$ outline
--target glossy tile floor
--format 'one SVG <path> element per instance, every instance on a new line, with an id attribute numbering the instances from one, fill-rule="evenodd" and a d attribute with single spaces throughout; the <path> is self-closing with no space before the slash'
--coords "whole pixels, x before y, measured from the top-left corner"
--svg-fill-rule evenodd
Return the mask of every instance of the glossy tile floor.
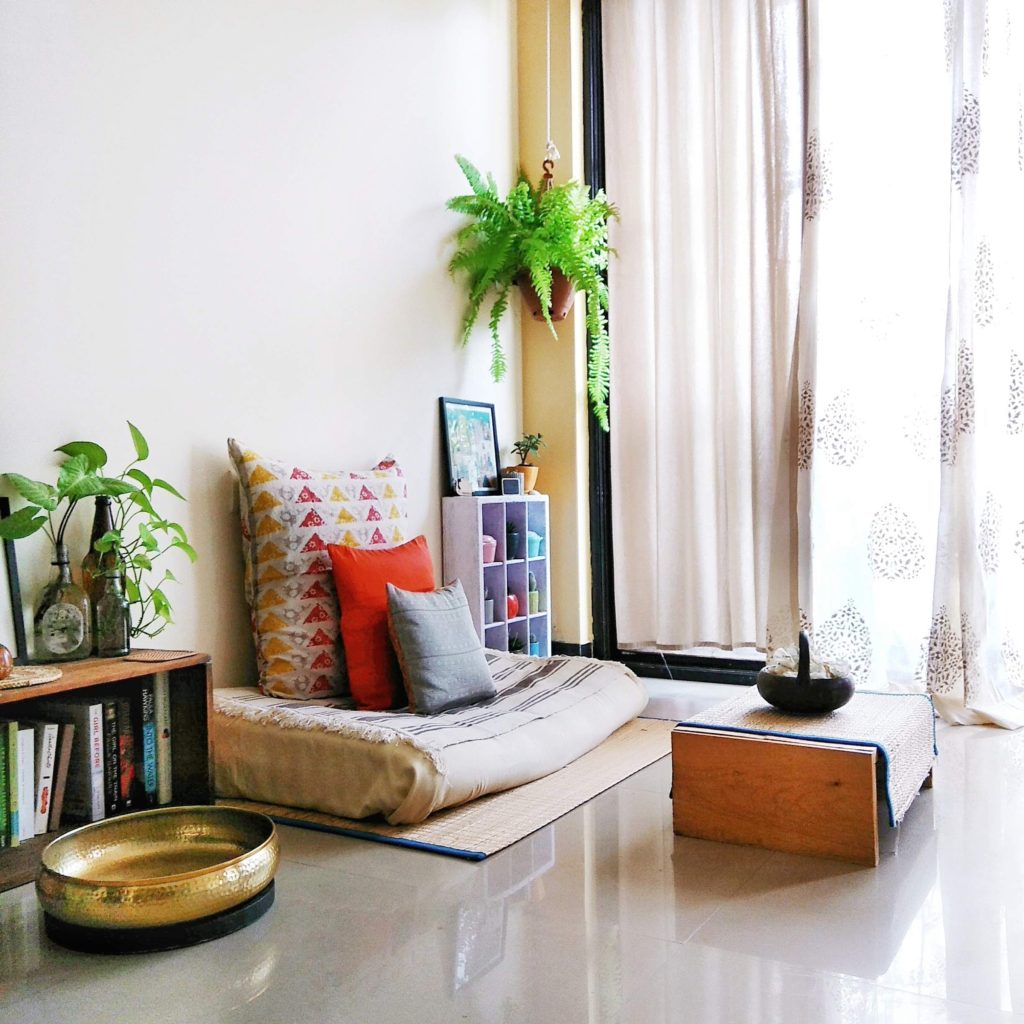
<path id="1" fill-rule="evenodd" d="M 274 909 L 249 929 L 207 945 L 147 956 L 105 957 L 69 953 L 45 940 L 31 887 L 0 894 L 0 1020 L 6 1023 L 225 1022 L 292 1024 L 339 1022 L 522 1022 L 532 1024 L 703 1022 L 897 1022 L 993 1022 L 1024 1017 L 1024 736 L 988 728 L 940 728 L 935 788 L 919 796 L 876 869 L 674 837 L 671 830 L 668 759 L 657 763 L 538 833 L 480 864 L 283 827 L 283 854 Z M 681 719 L 733 691 L 712 686 L 652 683 L 651 713 Z"/>

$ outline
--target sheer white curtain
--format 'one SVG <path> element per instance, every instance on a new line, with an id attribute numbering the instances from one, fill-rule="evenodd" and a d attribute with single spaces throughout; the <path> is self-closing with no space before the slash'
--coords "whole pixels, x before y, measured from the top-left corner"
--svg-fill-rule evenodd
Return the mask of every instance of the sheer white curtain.
<path id="1" fill-rule="evenodd" d="M 1024 9 L 1014 0 L 837 4 L 815 0 L 808 7 L 809 108 L 804 211 L 805 224 L 799 324 L 799 608 L 822 654 L 847 659 L 861 684 L 928 687 L 943 715 L 953 721 L 1024 725 L 1024 308 L 1021 295 L 1024 248 Z"/>
<path id="2" fill-rule="evenodd" d="M 763 645 L 768 611 L 774 507 L 790 505 L 787 474 L 777 488 L 789 407 L 799 265 L 803 137 L 800 3 L 750 0 L 665 3 L 660 0 L 605 0 L 603 7 L 607 189 L 622 211 L 611 241 L 619 253 L 610 270 L 612 355 L 612 501 L 617 627 L 621 646 L 683 648 L 704 644 L 732 647 Z M 781 530 L 779 562 L 788 568 L 788 530 Z"/>

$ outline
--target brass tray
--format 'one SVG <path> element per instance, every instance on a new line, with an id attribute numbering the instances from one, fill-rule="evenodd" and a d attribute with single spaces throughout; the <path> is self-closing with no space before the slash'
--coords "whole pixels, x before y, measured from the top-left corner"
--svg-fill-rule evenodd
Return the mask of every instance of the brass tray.
<path id="1" fill-rule="evenodd" d="M 199 920 L 240 905 L 264 890 L 273 880 L 279 857 L 278 841 L 273 822 L 266 815 L 225 807 L 203 805 L 161 808 L 123 815 L 81 827 L 54 840 L 44 850 L 35 888 L 45 913 L 68 924 L 97 928 L 149 928 Z"/>

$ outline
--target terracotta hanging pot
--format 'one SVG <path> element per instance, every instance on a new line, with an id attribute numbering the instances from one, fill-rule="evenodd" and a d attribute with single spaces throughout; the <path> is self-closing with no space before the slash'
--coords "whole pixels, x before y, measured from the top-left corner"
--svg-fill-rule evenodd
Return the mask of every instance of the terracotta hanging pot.
<path id="1" fill-rule="evenodd" d="M 550 310 L 550 319 L 556 323 L 564 320 L 573 304 L 576 290 L 573 281 L 565 276 L 559 268 L 552 266 L 552 298 Z M 515 280 L 522 293 L 527 307 L 534 320 L 544 321 L 541 302 L 534 288 L 528 271 L 522 270 Z"/>

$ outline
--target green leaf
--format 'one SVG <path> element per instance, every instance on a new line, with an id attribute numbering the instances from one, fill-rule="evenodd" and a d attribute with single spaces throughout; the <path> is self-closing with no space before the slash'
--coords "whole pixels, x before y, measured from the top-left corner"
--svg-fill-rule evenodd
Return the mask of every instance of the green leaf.
<path id="1" fill-rule="evenodd" d="M 150 594 L 156 613 L 167 622 L 172 622 L 171 611 L 171 605 L 160 588 L 153 588 Z"/>
<path id="2" fill-rule="evenodd" d="M 140 493 L 134 485 L 120 479 L 111 477 L 100 477 L 104 489 L 103 493 L 112 497 L 116 497 Z"/>
<path id="3" fill-rule="evenodd" d="M 129 421 L 128 423 L 135 449 L 138 461 L 143 461 L 147 459 L 149 455 L 149 447 L 145 438 L 136 426 Z"/>
<path id="4" fill-rule="evenodd" d="M 180 541 L 186 543 L 188 542 L 187 534 L 183 527 L 179 524 L 174 522 L 170 522 L 166 524 L 166 528 L 176 533 Z"/>
<path id="5" fill-rule="evenodd" d="M 147 495 L 143 491 L 133 490 L 129 496 L 129 500 L 139 506 L 150 515 L 154 517 L 157 515 Z"/>
<path id="6" fill-rule="evenodd" d="M 129 603 L 139 603 L 141 600 L 141 593 L 138 584 L 130 576 L 125 579 L 125 592 Z"/>
<path id="7" fill-rule="evenodd" d="M 152 570 L 152 561 L 145 555 L 141 554 L 137 554 L 131 558 L 131 563 L 134 567 L 148 570 Z"/>
<path id="8" fill-rule="evenodd" d="M 166 481 L 160 478 L 156 478 L 152 481 L 154 486 L 169 492 L 183 501 L 188 501 L 179 491 Z"/>
<path id="9" fill-rule="evenodd" d="M 93 471 L 99 470 L 106 464 L 108 457 L 106 451 L 98 444 L 88 441 L 72 441 L 54 450 L 72 456 L 84 455 L 87 460 L 89 469 Z"/>
<path id="10" fill-rule="evenodd" d="M 169 569 L 165 570 L 164 581 L 169 581 L 178 582 L 177 578 L 174 575 Z"/>
<path id="11" fill-rule="evenodd" d="M 125 475 L 136 481 L 149 496 L 152 493 L 154 482 L 145 472 L 137 468 L 132 468 L 127 471 Z"/>
<path id="12" fill-rule="evenodd" d="M 83 479 L 87 477 L 96 478 L 90 469 L 88 460 L 85 455 L 75 455 L 65 461 L 60 468 L 57 483 L 58 494 L 62 496 L 68 495 L 73 487 Z"/>
<path id="13" fill-rule="evenodd" d="M 111 530 L 106 532 L 99 538 L 95 541 L 93 546 L 95 550 L 101 553 L 121 547 L 121 534 L 115 530 Z"/>
<path id="14" fill-rule="evenodd" d="M 27 501 L 40 508 L 53 511 L 57 508 L 60 498 L 56 489 L 51 485 L 35 481 L 16 473 L 6 473 L 6 478 L 22 497 Z"/>
<path id="15" fill-rule="evenodd" d="M 195 563 L 198 557 L 196 552 L 190 544 L 180 540 L 172 543 L 172 547 L 178 548 L 185 552 L 192 563 Z"/>
<path id="16" fill-rule="evenodd" d="M 23 539 L 37 532 L 47 521 L 46 517 L 38 515 L 39 509 L 33 506 L 25 506 L 0 521 L 0 539 L 7 540 Z"/>
<path id="17" fill-rule="evenodd" d="M 138 534 L 143 546 L 146 550 L 151 552 L 159 549 L 159 543 L 150 530 L 146 525 L 140 523 L 138 527 Z"/>
<path id="18" fill-rule="evenodd" d="M 89 474 L 79 479 L 69 487 L 64 493 L 67 498 L 73 501 L 77 501 L 88 497 L 108 494 L 101 477 Z"/>

